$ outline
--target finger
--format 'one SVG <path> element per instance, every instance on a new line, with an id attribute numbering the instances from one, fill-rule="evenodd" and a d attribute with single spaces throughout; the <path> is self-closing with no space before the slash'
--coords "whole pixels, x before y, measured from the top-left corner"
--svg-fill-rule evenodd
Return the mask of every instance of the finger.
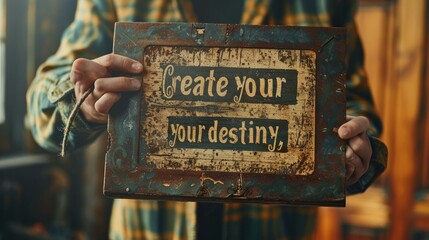
<path id="1" fill-rule="evenodd" d="M 118 93 L 113 93 L 109 92 L 101 96 L 96 102 L 94 106 L 97 112 L 101 113 L 106 114 L 110 111 L 111 107 L 120 99 L 121 95 Z"/>
<path id="2" fill-rule="evenodd" d="M 88 122 L 101 123 L 106 123 L 107 121 L 107 114 L 100 112 L 95 109 L 96 99 L 91 93 L 85 100 L 81 106 L 81 112 L 83 116 Z"/>
<path id="3" fill-rule="evenodd" d="M 136 73 L 140 73 L 143 69 L 143 67 L 141 63 L 137 61 L 130 58 L 115 54 L 110 54 L 102 56 L 96 59 L 94 59 L 94 61 L 107 68 L 110 70 L 120 71 L 121 72 Z"/>
<path id="4" fill-rule="evenodd" d="M 366 117 L 360 116 L 358 117 L 353 117 L 349 118 L 350 120 L 345 123 L 339 128 L 338 133 L 340 138 L 345 140 L 356 136 L 366 131 L 369 127 L 369 121 Z"/>
<path id="5" fill-rule="evenodd" d="M 372 149 L 368 135 L 366 133 L 362 133 L 356 137 L 354 137 L 348 140 L 348 146 L 352 149 L 355 154 L 359 156 L 362 161 L 363 166 L 365 171 L 368 169 L 370 160 L 372 155 Z"/>
<path id="6" fill-rule="evenodd" d="M 139 80 L 133 78 L 123 77 L 113 77 L 109 78 L 101 78 L 97 79 L 94 83 L 94 89 L 93 93 L 97 100 L 99 98 L 104 94 L 110 92 L 117 92 L 115 93 L 121 92 L 136 91 L 140 89 L 141 84 Z"/>
<path id="7" fill-rule="evenodd" d="M 84 58 L 80 58 L 73 61 L 72 68 L 70 72 L 70 78 L 72 82 L 78 89 L 78 93 L 80 94 L 86 91 L 93 83 L 96 79 L 110 76 L 110 74 L 106 68 L 95 62 Z"/>
<path id="8" fill-rule="evenodd" d="M 352 172 L 348 172 L 345 174 L 349 177 L 345 180 L 347 184 L 352 184 L 356 182 L 364 173 L 365 172 L 364 167 L 360 158 L 357 154 L 354 153 L 352 149 L 348 146 L 346 151 L 346 167 L 348 171 L 354 171 Z M 347 166 L 348 164 L 349 166 L 348 168 Z"/>

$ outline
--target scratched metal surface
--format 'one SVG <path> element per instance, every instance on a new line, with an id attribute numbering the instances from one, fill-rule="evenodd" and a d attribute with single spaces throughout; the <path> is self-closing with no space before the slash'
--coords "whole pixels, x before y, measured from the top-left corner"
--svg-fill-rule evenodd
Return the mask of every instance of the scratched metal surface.
<path id="1" fill-rule="evenodd" d="M 141 93 L 129 94 L 123 97 L 110 113 L 108 126 L 109 144 L 106 156 L 104 192 L 106 196 L 125 198 L 160 199 L 170 199 L 186 201 L 247 202 L 343 206 L 345 202 L 345 191 L 344 144 L 337 136 L 335 131 L 345 120 L 345 33 L 343 29 L 335 28 L 265 26 L 170 23 L 117 23 L 115 30 L 114 52 L 141 61 L 146 69 L 142 76 L 133 76 L 142 79 L 144 88 Z M 303 105 L 310 109 L 301 112 L 312 119 L 304 132 L 311 140 L 305 147 L 294 149 L 288 145 L 287 154 L 242 150 L 235 150 L 172 148 L 165 147 L 167 141 L 157 124 L 161 124 L 168 114 L 188 117 L 199 116 L 199 110 L 210 116 L 218 116 L 219 112 L 230 110 L 231 106 L 226 103 L 195 104 L 191 107 L 201 109 L 186 115 L 188 110 L 161 102 L 165 105 L 163 110 L 152 110 L 153 106 L 160 102 L 150 102 L 150 96 L 158 94 L 156 90 L 149 91 L 159 77 L 151 67 L 169 56 L 182 56 L 185 52 L 191 54 L 190 61 L 183 57 L 177 60 L 168 60 L 199 66 L 209 64 L 200 59 L 196 65 L 195 58 L 202 47 L 213 49 L 221 48 L 235 51 L 242 49 L 263 52 L 255 61 L 255 65 L 248 59 L 249 68 L 261 66 L 256 64 L 260 56 L 270 56 L 271 52 L 287 51 L 288 56 L 301 55 L 298 65 L 308 65 L 299 75 L 302 79 L 298 81 L 298 86 L 305 79 L 313 81 L 308 90 L 302 85 L 299 91 L 314 91 L 315 95 Z M 259 117 L 271 114 L 268 107 L 255 107 L 251 103 L 245 106 L 259 110 L 252 113 Z M 199 165 L 194 164 L 200 160 L 195 156 L 204 156 L 208 152 L 217 157 Z M 222 157 L 226 158 L 233 151 L 235 166 L 230 168 Z M 284 113 L 290 115 L 300 111 L 286 107 Z M 233 64 L 228 57 L 224 61 L 225 66 Z M 291 129 L 289 139 L 299 134 Z M 297 159 L 292 158 L 299 155 L 299 151 L 305 152 Z M 286 156 L 284 161 L 277 161 L 281 156 Z M 249 114 L 242 116 L 246 119 L 253 117 Z M 288 68 L 280 64 L 277 68 Z M 234 117 L 233 112 L 225 116 Z M 239 164 L 246 161 L 252 164 Z M 163 50 L 166 54 L 160 54 Z"/>

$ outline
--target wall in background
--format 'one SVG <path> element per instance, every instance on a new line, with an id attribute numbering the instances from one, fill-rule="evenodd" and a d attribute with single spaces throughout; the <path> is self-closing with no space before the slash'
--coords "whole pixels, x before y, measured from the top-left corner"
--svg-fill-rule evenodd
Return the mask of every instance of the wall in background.
<path id="1" fill-rule="evenodd" d="M 31 198 L 45 197 L 45 190 L 62 179 L 62 192 L 54 197 L 63 198 L 60 203 L 63 211 L 61 216 L 57 216 L 57 220 L 68 226 L 75 239 L 107 239 L 108 218 L 110 211 L 110 200 L 102 197 L 102 182 L 104 162 L 103 150 L 94 150 L 99 146 L 106 146 L 102 138 L 96 143 L 72 154 L 65 159 L 61 159 L 54 153 L 47 153 L 35 144 L 25 124 L 26 105 L 25 100 L 26 89 L 34 77 L 37 68 L 45 59 L 56 51 L 59 45 L 61 36 L 66 27 L 72 22 L 75 12 L 77 0 L 60 1 L 56 0 L 1 0 L 4 4 L 4 14 L 0 16 L 5 20 L 4 25 L 5 58 L 6 62 L 5 70 L 5 107 L 6 117 L 5 122 L 0 123 L 0 193 L 0 207 L 3 197 L 10 197 L 10 191 L 3 191 L 3 186 L 5 182 L 12 183 L 18 190 L 37 194 Z M 30 219 L 20 211 L 9 211 L 5 219 L 0 208 L 0 238 L 2 237 L 2 227 L 8 223 L 21 224 L 25 227 L 34 224 L 34 218 Z M 16 200 L 13 204 L 14 209 L 32 209 L 25 201 Z M 28 185 L 29 180 L 33 179 L 38 183 L 43 180 L 40 176 L 42 171 L 48 180 L 39 184 Z M 54 209 L 54 205 L 48 206 L 34 206 L 43 209 Z M 35 166 L 36 161 L 42 161 L 45 164 Z M 17 162 L 25 162 L 28 164 L 18 166 Z M 14 174 L 5 174 L 1 171 L 6 171 Z M 100 155 L 89 154 L 95 151 Z"/>
<path id="2" fill-rule="evenodd" d="M 388 169 L 375 186 L 365 193 L 358 196 L 349 197 L 346 209 L 321 209 L 320 226 L 322 239 L 429 239 L 429 100 L 427 95 L 429 88 L 429 59 L 428 46 L 429 24 L 429 3 L 424 0 L 415 0 L 411 1 L 403 0 L 361 0 L 356 20 L 363 42 L 365 54 L 365 65 L 377 109 L 382 119 L 384 127 L 382 138 L 389 150 Z M 330 224 L 325 222 L 330 219 Z"/>
<path id="3" fill-rule="evenodd" d="M 39 151 L 25 127 L 25 114 L 26 110 L 25 93 L 28 85 L 34 76 L 37 66 L 50 55 L 55 52 L 59 44 L 61 33 L 72 20 L 76 6 L 76 1 L 34 0 L 2 0 L 4 4 L 4 14 L 2 17 L 4 21 L 5 63 L 5 89 L 9 90 L 5 92 L 5 113 L 6 119 L 0 126 L 0 156 L 23 153 L 34 151 Z"/>

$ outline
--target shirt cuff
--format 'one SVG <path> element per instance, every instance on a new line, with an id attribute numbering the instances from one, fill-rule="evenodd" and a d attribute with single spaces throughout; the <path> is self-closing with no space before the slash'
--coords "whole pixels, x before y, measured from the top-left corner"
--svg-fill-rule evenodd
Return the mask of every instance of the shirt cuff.
<path id="1" fill-rule="evenodd" d="M 91 123 L 86 121 L 79 109 L 77 114 L 70 126 L 69 137 L 68 135 L 66 151 L 72 151 L 77 149 L 95 140 L 101 133 L 107 129 L 107 124 Z M 65 126 L 67 125 L 68 119 L 72 112 L 76 104 L 76 100 L 73 89 L 71 88 L 61 92 L 61 97 L 57 101 L 58 109 L 60 109 L 63 120 Z"/>
<path id="2" fill-rule="evenodd" d="M 366 173 L 355 183 L 346 187 L 346 194 L 350 195 L 353 194 L 362 193 L 383 173 L 387 166 L 387 162 L 388 152 L 386 145 L 378 139 L 370 136 L 369 137 L 372 149 L 372 154 L 369 167 Z"/>

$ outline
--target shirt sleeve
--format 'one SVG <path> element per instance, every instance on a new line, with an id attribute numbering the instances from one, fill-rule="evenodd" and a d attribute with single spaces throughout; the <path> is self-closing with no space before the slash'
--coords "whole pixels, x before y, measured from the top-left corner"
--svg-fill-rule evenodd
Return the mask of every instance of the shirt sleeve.
<path id="1" fill-rule="evenodd" d="M 354 116 L 366 116 L 370 122 L 370 127 L 367 132 L 370 137 L 371 146 L 373 151 L 368 171 L 353 185 L 348 186 L 346 190 L 347 194 L 352 194 L 364 192 L 387 167 L 387 149 L 384 143 L 377 138 L 381 134 L 382 128 L 382 124 L 380 119 L 375 110 L 372 96 L 369 88 L 368 81 L 364 67 L 364 52 L 354 19 L 355 14 L 357 10 L 357 1 L 339 1 L 334 4 L 335 8 L 332 15 L 332 26 L 346 27 L 347 31 L 347 58 L 348 68 L 346 80 L 347 114 Z"/>
<path id="2" fill-rule="evenodd" d="M 42 147 L 48 150 L 58 152 L 61 147 L 63 135 L 63 130 L 75 103 L 73 87 L 69 75 L 73 61 L 78 58 L 85 58 L 92 59 L 111 52 L 113 35 L 113 28 L 115 20 L 115 15 L 111 1 L 91 0 L 78 0 L 75 18 L 71 25 L 67 28 L 63 34 L 60 46 L 56 53 L 50 57 L 39 67 L 35 77 L 28 89 L 26 94 L 27 102 L 27 115 L 33 136 L 36 142 Z M 85 145 L 92 141 L 106 129 L 106 124 L 94 124 L 86 122 L 79 113 L 74 122 L 73 122 L 68 140 L 68 149 L 75 149 Z"/>

